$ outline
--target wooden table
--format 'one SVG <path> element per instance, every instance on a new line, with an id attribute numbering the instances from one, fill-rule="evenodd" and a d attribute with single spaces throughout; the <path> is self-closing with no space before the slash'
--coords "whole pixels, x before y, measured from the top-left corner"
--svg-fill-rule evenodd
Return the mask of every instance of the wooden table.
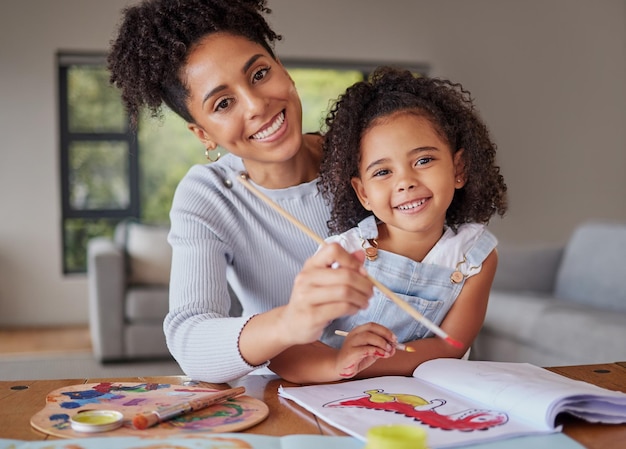
<path id="1" fill-rule="evenodd" d="M 27 440 L 55 439 L 30 427 L 30 417 L 43 408 L 47 394 L 56 389 L 71 385 L 106 381 L 119 382 L 145 382 L 181 384 L 190 379 L 184 376 L 167 376 L 165 377 L 141 377 L 106 379 L 98 378 L 20 381 L 0 381 L 0 438 Z M 262 400 L 268 405 L 270 412 L 266 420 L 244 432 L 248 433 L 281 436 L 290 434 L 347 435 L 328 425 L 309 412 L 290 401 L 278 397 L 277 390 L 280 385 L 295 386 L 274 376 L 261 376 L 251 375 L 231 383 L 230 386 L 246 386 L 246 395 Z M 567 416 L 562 418 L 565 433 L 589 449 L 607 449 L 626 448 L 626 425 L 606 425 L 592 424 Z M 557 367 L 546 368 L 552 371 L 571 378 L 586 381 L 610 389 L 626 392 L 626 361 L 606 364 Z M 214 388 L 228 388 L 227 384 L 202 384 Z"/>

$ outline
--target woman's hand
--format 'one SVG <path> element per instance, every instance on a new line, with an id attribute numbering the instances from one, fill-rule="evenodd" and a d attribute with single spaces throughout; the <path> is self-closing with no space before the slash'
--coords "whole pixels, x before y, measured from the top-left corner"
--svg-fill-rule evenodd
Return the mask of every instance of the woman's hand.
<path id="1" fill-rule="evenodd" d="M 373 295 L 373 287 L 363 266 L 364 255 L 361 251 L 351 254 L 345 251 L 338 243 L 324 245 L 317 253 L 307 260 L 302 270 L 295 279 L 291 297 L 288 305 L 284 307 L 279 325 L 283 327 L 284 334 L 290 338 L 290 345 L 310 343 L 319 339 L 324 329 L 329 322 L 341 316 L 353 314 L 367 307 L 369 298 Z"/>
<path id="2" fill-rule="evenodd" d="M 242 356 L 250 365 L 255 366 L 272 359 L 272 366 L 281 376 L 290 371 L 298 371 L 293 376 L 299 378 L 304 374 L 296 368 L 300 363 L 307 368 L 310 361 L 293 362 L 302 354 L 307 354 L 299 345 L 316 344 L 328 323 L 341 316 L 352 314 L 367 307 L 374 288 L 363 266 L 364 253 L 360 251 L 353 254 L 347 252 L 337 243 L 325 245 L 314 255 L 306 261 L 301 272 L 296 277 L 290 300 L 288 304 L 254 316 L 247 322 L 239 336 L 239 349 Z"/>
<path id="3" fill-rule="evenodd" d="M 336 367 L 339 376 L 344 379 L 352 378 L 360 372 L 370 366 L 378 359 L 392 357 L 395 353 L 397 340 L 394 334 L 387 328 L 378 324 L 370 322 L 356 327 L 349 332 L 342 346 L 337 354 Z"/>

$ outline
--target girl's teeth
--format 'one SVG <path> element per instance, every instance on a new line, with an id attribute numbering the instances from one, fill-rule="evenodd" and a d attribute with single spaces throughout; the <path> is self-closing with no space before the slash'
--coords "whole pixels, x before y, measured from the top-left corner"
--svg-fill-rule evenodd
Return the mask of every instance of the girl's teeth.
<path id="1" fill-rule="evenodd" d="M 270 126 L 264 130 L 257 133 L 252 136 L 253 139 L 257 139 L 259 140 L 264 139 L 270 136 L 276 132 L 280 128 L 284 121 L 285 117 L 282 111 L 277 117 L 274 123 Z"/>
<path id="2" fill-rule="evenodd" d="M 420 206 L 426 201 L 424 200 L 420 200 L 420 201 L 413 203 L 398 206 L 398 209 L 405 210 L 407 210 L 415 208 Z"/>

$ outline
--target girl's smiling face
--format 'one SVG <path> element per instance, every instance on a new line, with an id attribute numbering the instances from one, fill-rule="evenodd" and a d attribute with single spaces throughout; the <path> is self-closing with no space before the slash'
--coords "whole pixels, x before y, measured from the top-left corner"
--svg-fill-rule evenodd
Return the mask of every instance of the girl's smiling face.
<path id="1" fill-rule="evenodd" d="M 225 33 L 216 33 L 208 36 L 191 50 L 181 76 L 190 91 L 188 105 L 195 122 L 188 126 L 209 150 L 218 145 L 251 163 L 282 162 L 293 157 L 299 149 L 302 141 L 302 107 L 295 85 L 282 65 L 270 55 L 265 48 L 243 37 Z"/>
<path id="2" fill-rule="evenodd" d="M 455 190 L 465 184 L 463 170 L 462 149 L 454 154 L 448 143 L 425 116 L 403 111 L 377 120 L 362 136 L 360 146 L 359 177 L 352 178 L 352 184 L 363 206 L 383 222 L 390 237 L 395 235 L 409 237 L 406 233 L 419 233 L 441 235 L 445 221 L 446 212 L 453 198 Z"/>

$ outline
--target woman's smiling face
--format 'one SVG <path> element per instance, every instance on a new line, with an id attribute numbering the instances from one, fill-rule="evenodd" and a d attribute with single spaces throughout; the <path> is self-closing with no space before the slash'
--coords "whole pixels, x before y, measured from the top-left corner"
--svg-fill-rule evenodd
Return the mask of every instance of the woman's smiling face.
<path id="1" fill-rule="evenodd" d="M 413 113 L 401 112 L 381 119 L 365 132 L 361 140 L 360 153 L 359 177 L 352 180 L 353 186 L 363 206 L 374 213 L 386 226 L 390 234 L 397 232 L 441 232 L 445 221 L 446 212 L 453 198 L 455 189 L 464 186 L 462 174 L 462 149 L 453 154 L 449 145 L 436 130 L 427 118 Z"/>
<path id="2" fill-rule="evenodd" d="M 245 160 L 263 162 L 282 162 L 290 159 L 298 152 L 302 139 L 302 106 L 294 84 L 284 67 L 260 45 L 240 36 L 224 33 L 217 33 L 208 36 L 191 49 L 186 64 L 183 68 L 182 78 L 190 93 L 188 104 L 191 114 L 196 121 L 188 126 L 207 148 L 214 148 L 217 144 Z"/>

